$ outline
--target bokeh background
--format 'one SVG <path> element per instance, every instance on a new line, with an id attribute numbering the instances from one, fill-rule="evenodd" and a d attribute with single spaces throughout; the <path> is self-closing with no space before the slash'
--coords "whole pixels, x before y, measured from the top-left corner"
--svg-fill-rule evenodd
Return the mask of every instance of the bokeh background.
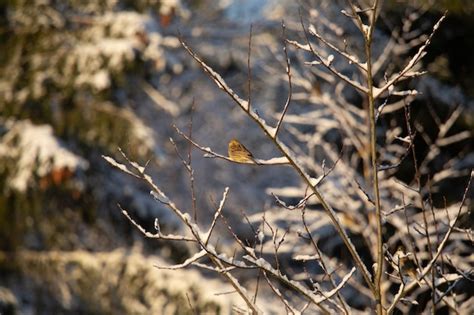
<path id="1" fill-rule="evenodd" d="M 122 160 L 119 147 L 132 159 L 142 163 L 148 162 L 148 171 L 182 209 L 192 209 L 188 175 L 169 140 L 173 138 L 184 155 L 189 145 L 172 129 L 174 124 L 186 131 L 192 116 L 194 139 L 225 155 L 228 140 L 236 136 L 260 158 L 270 158 L 277 154 L 260 132 L 205 75 L 179 44 L 178 33 L 243 96 L 247 93 L 247 58 L 249 30 L 253 24 L 252 72 L 253 76 L 252 97 L 257 107 L 264 115 L 279 110 L 287 97 L 281 37 L 281 19 L 288 21 L 289 33 L 298 31 L 298 9 L 313 6 L 335 11 L 339 1 L 302 1 L 302 5 L 293 1 L 223 0 L 195 1 L 164 0 L 18 1 L 0 1 L 0 314 L 172 314 L 192 313 L 188 300 L 201 312 L 230 314 L 235 297 L 213 295 L 230 289 L 221 279 L 193 270 L 168 272 L 152 266 L 180 262 L 189 249 L 183 245 L 146 239 L 127 221 L 118 208 L 118 202 L 145 228 L 152 230 L 157 217 L 164 232 L 179 232 L 184 227 L 150 196 L 146 186 L 114 169 L 103 160 L 102 154 Z M 392 1 L 384 1 L 383 18 L 379 31 L 382 36 L 390 36 L 390 23 L 395 25 L 411 10 L 422 7 L 425 11 L 418 22 L 424 31 L 447 9 L 449 13 L 422 64 L 430 73 L 428 82 L 436 91 L 424 98 L 442 115 L 452 111 L 452 106 L 462 106 L 463 113 L 457 128 L 472 131 L 474 127 L 474 25 L 472 1 Z M 298 177 L 288 168 L 257 169 L 204 158 L 200 152 L 193 151 L 199 221 L 206 224 L 226 185 L 231 191 L 225 212 L 241 236 L 251 233 L 241 213 L 253 214 L 275 204 L 268 190 L 298 185 Z M 472 143 L 467 140 L 443 153 L 447 158 L 460 155 L 471 156 L 464 168 L 472 167 Z M 454 198 L 459 198 L 462 186 L 449 186 Z M 393 62 L 404 64 L 402 59 Z"/>

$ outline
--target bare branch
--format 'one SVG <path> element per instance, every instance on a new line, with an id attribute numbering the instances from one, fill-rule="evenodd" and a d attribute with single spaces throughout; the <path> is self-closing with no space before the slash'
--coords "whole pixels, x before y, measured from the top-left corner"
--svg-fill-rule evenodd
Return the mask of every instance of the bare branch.
<path id="1" fill-rule="evenodd" d="M 187 165 L 190 166 L 186 168 L 188 171 L 190 183 L 191 197 L 192 201 L 193 217 L 195 222 L 199 221 L 198 220 L 197 215 L 197 209 L 196 194 L 194 182 L 195 182 L 194 175 L 194 170 L 192 167 L 192 146 L 193 145 L 189 144 L 188 149 L 188 156 Z M 195 106 L 195 102 L 193 98 L 190 115 L 189 126 L 189 138 L 192 139 L 193 133 L 193 118 Z"/>
<path id="2" fill-rule="evenodd" d="M 446 17 L 446 12 L 443 15 L 433 27 L 433 30 L 424 43 L 419 49 L 417 53 L 415 54 L 402 71 L 401 71 L 395 76 L 387 82 L 384 86 L 380 88 L 376 88 L 374 92 L 374 99 L 376 99 L 382 95 L 387 89 L 395 84 L 402 78 L 406 76 L 414 76 L 408 72 L 426 55 L 425 49 L 429 46 L 434 35 L 442 22 Z"/>
<path id="3" fill-rule="evenodd" d="M 358 188 L 365 196 L 367 200 L 370 204 L 375 205 L 375 203 L 373 199 L 369 194 L 369 193 L 365 191 L 357 180 L 354 179 L 356 183 Z"/>
<path id="4" fill-rule="evenodd" d="M 244 258 L 255 265 L 276 277 L 276 278 L 290 287 L 296 290 L 304 295 L 311 300 L 314 304 L 318 305 L 323 302 L 335 295 L 347 282 L 353 274 L 357 268 L 353 267 L 352 269 L 342 280 L 340 284 L 334 289 L 328 292 L 325 292 L 319 296 L 316 295 L 298 282 L 291 280 L 286 276 L 279 271 L 270 266 L 267 262 L 262 259 L 257 260 L 247 255 Z"/>
<path id="5" fill-rule="evenodd" d="M 179 235 L 167 234 L 169 235 L 162 234 L 159 230 L 159 226 L 157 226 L 157 230 L 158 232 L 154 234 L 146 231 L 145 229 L 134 220 L 131 217 L 126 210 L 123 209 L 119 203 L 118 206 L 121 210 L 123 214 L 145 237 L 154 239 L 167 240 L 180 241 L 193 242 L 197 242 L 196 239 L 191 238 Z"/>
<path id="6" fill-rule="evenodd" d="M 121 171 L 132 176 L 136 178 L 140 178 L 140 176 L 136 175 L 136 174 L 129 170 L 127 166 L 116 161 L 113 158 L 103 155 L 102 156 L 107 162 Z"/>
<path id="7" fill-rule="evenodd" d="M 174 270 L 183 269 L 189 266 L 200 259 L 206 256 L 207 254 L 205 250 L 202 250 L 198 252 L 184 261 L 183 263 L 170 266 L 163 266 L 155 265 L 155 267 L 159 269 Z"/>
<path id="8" fill-rule="evenodd" d="M 423 268 L 420 274 L 422 278 L 431 271 L 432 268 L 444 249 L 450 236 L 453 231 L 456 224 L 461 214 L 462 209 L 467 198 L 468 191 L 470 190 L 470 186 L 474 173 L 471 169 L 470 177 L 466 187 L 458 212 L 456 216 L 452 222 L 450 222 L 449 228 L 438 247 L 436 252 L 426 267 Z M 406 285 L 406 290 L 401 291 L 395 296 L 394 300 L 390 306 L 387 313 L 389 314 L 393 313 L 396 305 L 399 301 L 402 298 L 417 285 L 417 281 L 412 281 Z"/>
<path id="9" fill-rule="evenodd" d="M 325 274 L 328 276 L 329 280 L 335 290 L 337 288 L 333 276 L 332 278 L 332 273 L 329 273 L 328 270 L 327 265 L 324 258 L 322 253 L 317 245 L 316 241 L 313 237 L 311 231 L 310 231 L 306 222 L 305 215 L 305 209 L 302 209 L 301 213 L 303 225 L 312 245 L 315 250 L 318 257 L 318 262 L 320 265 Z M 342 306 L 344 313 L 348 314 L 348 307 L 339 292 L 337 292 L 337 297 Z"/>
<path id="10" fill-rule="evenodd" d="M 248 77 L 248 102 L 248 107 L 249 111 L 251 107 L 251 78 L 252 80 L 251 71 L 250 61 L 251 59 L 251 52 L 252 34 L 253 26 L 251 23 L 250 28 L 249 34 L 248 51 L 247 67 Z"/>
<path id="11" fill-rule="evenodd" d="M 283 21 L 282 22 L 282 28 L 283 44 L 283 48 L 285 55 L 286 67 L 286 71 L 288 78 L 288 96 L 282 113 L 278 121 L 274 134 L 274 138 L 276 138 L 280 129 L 282 122 L 290 104 L 292 96 L 292 89 L 291 72 L 290 61 L 287 50 L 286 36 L 286 32 L 285 31 L 286 27 Z"/>
<path id="12" fill-rule="evenodd" d="M 348 63 L 350 64 L 354 64 L 361 70 L 365 73 L 367 70 L 366 64 L 361 63 L 356 57 L 346 52 L 341 50 L 336 46 L 325 39 L 322 35 L 317 32 L 316 28 L 312 25 L 308 28 L 310 34 L 314 36 L 319 40 L 335 51 L 337 53 L 347 59 Z"/>
<path id="13" fill-rule="evenodd" d="M 291 211 L 291 210 L 295 210 L 300 208 L 304 208 L 306 205 L 306 203 L 310 197 L 314 196 L 314 194 L 311 194 L 307 195 L 302 199 L 294 206 L 292 205 L 288 205 L 275 194 L 272 192 L 271 194 L 275 199 L 278 205 L 279 205 L 282 207 Z"/>
<path id="14" fill-rule="evenodd" d="M 321 64 L 325 67 L 337 77 L 355 88 L 364 94 L 368 91 L 366 87 L 363 86 L 359 83 L 353 80 L 341 73 L 336 69 L 332 66 L 333 56 L 332 54 L 327 58 L 325 58 L 315 51 L 310 42 L 307 32 L 301 17 L 301 24 L 303 28 L 304 33 L 306 37 L 306 45 L 303 45 L 295 41 L 288 40 L 287 42 L 293 45 L 298 48 L 311 52 L 317 59 L 314 64 L 317 65 Z"/>
<path id="15" fill-rule="evenodd" d="M 414 134 L 412 138 L 411 136 L 409 141 L 408 139 L 409 146 L 406 149 L 404 153 L 399 159 L 399 160 L 396 164 L 388 165 L 381 165 L 378 167 L 378 171 L 383 171 L 391 169 L 398 168 L 406 158 L 409 154 L 414 142 L 413 141 L 413 140 L 415 136 Z"/>
<path id="16" fill-rule="evenodd" d="M 221 200 L 219 206 L 216 211 L 214 215 L 214 217 L 210 227 L 206 235 L 204 243 L 207 245 L 211 236 L 213 230 L 216 224 L 217 220 L 221 214 L 222 211 L 229 191 L 229 187 L 226 187 L 225 189 Z"/>
<path id="17" fill-rule="evenodd" d="M 272 290 L 282 302 L 290 313 L 293 314 L 297 314 L 299 313 L 296 309 L 292 307 L 279 290 L 271 281 L 267 275 L 268 274 L 264 273 L 265 280 Z"/>
<path id="18" fill-rule="evenodd" d="M 191 313 L 197 314 L 197 312 L 193 305 L 192 304 L 192 303 L 187 292 L 186 291 L 186 295 L 187 301 L 191 311 L 193 312 Z"/>
<path id="19" fill-rule="evenodd" d="M 258 123 L 259 127 L 268 135 L 270 136 L 274 134 L 274 128 L 270 126 L 255 112 L 249 111 L 249 107 L 248 102 L 239 97 L 227 84 L 221 76 L 197 56 L 195 52 L 180 38 L 180 42 L 185 49 L 191 56 L 212 79 L 220 89 L 230 96 L 233 101 L 246 112 L 248 116 Z"/>

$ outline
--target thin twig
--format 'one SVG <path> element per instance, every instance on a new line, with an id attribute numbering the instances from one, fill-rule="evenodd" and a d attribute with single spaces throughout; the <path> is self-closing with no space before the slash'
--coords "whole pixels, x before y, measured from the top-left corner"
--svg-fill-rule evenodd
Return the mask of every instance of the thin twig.
<path id="1" fill-rule="evenodd" d="M 318 52 L 314 50 L 313 46 L 311 44 L 306 28 L 302 19 L 302 15 L 300 11 L 300 21 L 302 26 L 306 41 L 306 47 L 294 41 L 287 41 L 299 48 L 308 49 L 316 56 L 318 64 L 322 64 L 327 69 L 340 79 L 344 81 L 356 89 L 365 94 L 367 94 L 368 90 L 367 87 L 362 86 L 361 84 L 351 79 L 337 70 L 332 65 L 333 58 L 329 58 L 333 55 L 331 55 L 327 58 L 322 57 Z"/>
<path id="2" fill-rule="evenodd" d="M 187 162 L 184 158 L 180 153 L 178 149 L 177 145 L 173 139 L 169 137 L 169 139 L 173 146 L 176 154 L 181 161 L 185 168 L 188 173 L 188 176 L 190 180 L 190 184 L 192 203 L 192 210 L 194 221 L 197 222 L 197 216 L 196 199 L 195 195 L 194 178 L 194 170 L 192 167 L 191 160 L 192 158 L 191 153 L 191 149 L 192 147 L 190 143 L 188 151 L 188 157 Z"/>
<path id="3" fill-rule="evenodd" d="M 214 217 L 210 227 L 207 233 L 206 234 L 205 244 L 207 245 L 209 241 L 213 230 L 216 224 L 217 220 L 221 214 L 222 211 L 229 191 L 229 187 L 226 187 L 223 194 L 222 198 L 218 207 L 214 215 Z"/>
<path id="4" fill-rule="evenodd" d="M 199 314 L 196 310 L 192 304 L 192 303 L 189 296 L 187 292 L 186 291 L 186 295 L 187 301 L 191 311 L 192 311 L 192 313 L 197 315 L 198 314 Z"/>
<path id="5" fill-rule="evenodd" d="M 332 276 L 332 273 L 329 273 L 328 270 L 327 265 L 324 258 L 322 253 L 319 248 L 316 241 L 313 237 L 311 231 L 310 231 L 306 222 L 305 215 L 305 210 L 304 207 L 301 211 L 301 213 L 303 225 L 310 241 L 318 256 L 318 261 L 325 274 L 328 276 L 330 282 L 334 289 L 335 287 L 336 289 L 336 284 Z M 344 310 L 345 314 L 348 314 L 348 310 L 347 307 L 348 307 L 339 292 L 338 291 L 337 296 L 337 297 L 342 306 L 343 310 Z"/>
<path id="6" fill-rule="evenodd" d="M 415 179 L 417 183 L 417 188 L 420 200 L 420 205 L 422 212 L 423 219 L 424 225 L 424 232 L 427 242 L 428 246 L 428 250 L 430 259 L 434 258 L 433 257 L 433 253 L 432 244 L 428 231 L 428 225 L 426 213 L 427 211 L 426 209 L 422 192 L 421 179 L 421 174 L 419 169 L 416 155 L 415 146 L 412 144 L 411 148 L 413 159 L 413 163 L 415 170 Z M 414 143 L 414 139 L 411 127 L 410 118 L 410 106 L 405 106 L 405 118 L 407 127 L 407 131 L 409 135 L 410 139 L 410 143 Z M 435 288 L 435 270 L 433 267 L 431 270 L 431 280 L 433 289 L 432 292 L 433 312 L 436 305 L 435 301 L 436 299 L 434 286 Z"/>
<path id="7" fill-rule="evenodd" d="M 355 267 L 344 277 L 339 285 L 334 289 L 330 291 L 320 293 L 320 296 L 315 295 L 312 291 L 310 291 L 298 282 L 289 279 L 288 277 L 272 267 L 267 263 L 261 260 L 257 260 L 247 255 L 244 258 L 244 259 L 254 264 L 268 273 L 276 277 L 280 281 L 285 284 L 301 293 L 308 298 L 314 303 L 318 305 L 336 295 L 339 291 L 347 282 L 352 276 L 356 269 Z"/>
<path id="8" fill-rule="evenodd" d="M 292 82 L 291 78 L 292 78 L 291 72 L 290 61 L 287 50 L 286 35 L 286 27 L 283 21 L 282 22 L 282 30 L 283 44 L 283 48 L 285 55 L 286 67 L 286 71 L 288 79 L 288 94 L 286 102 L 282 113 L 275 129 L 274 136 L 274 138 L 276 138 L 280 129 L 282 123 L 285 115 L 288 109 L 292 96 Z"/>
<path id="9" fill-rule="evenodd" d="M 179 235 L 168 234 L 166 235 L 161 233 L 159 227 L 159 226 L 156 221 L 155 224 L 157 231 L 158 232 L 154 234 L 145 230 L 144 228 L 133 219 L 131 217 L 127 211 L 123 209 L 121 205 L 119 203 L 118 206 L 122 212 L 122 213 L 132 224 L 134 226 L 147 238 L 163 240 L 183 241 L 190 242 L 197 242 L 195 239 Z"/>
<path id="10" fill-rule="evenodd" d="M 250 28 L 249 34 L 248 49 L 247 69 L 248 77 L 248 102 L 248 109 L 250 112 L 251 106 L 251 79 L 252 79 L 250 62 L 251 60 L 251 47 L 253 31 L 253 26 L 251 23 Z"/>
<path id="11" fill-rule="evenodd" d="M 203 249 L 192 256 L 188 258 L 182 263 L 169 266 L 164 266 L 156 265 L 154 266 L 158 269 L 171 270 L 176 270 L 183 269 L 191 265 L 207 255 L 207 252 Z"/>
<path id="12" fill-rule="evenodd" d="M 299 312 L 289 304 L 289 300 L 288 302 L 283 295 L 276 286 L 272 283 L 270 279 L 266 273 L 264 273 L 264 276 L 267 283 L 272 290 L 282 302 L 285 306 L 287 310 L 287 314 L 288 312 L 288 311 L 292 314 L 298 314 Z M 328 312 L 324 314 L 331 314 Z"/>
<path id="13" fill-rule="evenodd" d="M 188 161 L 187 163 L 189 167 L 188 173 L 189 173 L 190 184 L 192 203 L 193 217 L 195 222 L 197 222 L 198 218 L 197 217 L 197 210 L 196 195 L 194 181 L 195 183 L 194 176 L 194 170 L 192 167 L 192 146 L 193 145 L 189 144 L 188 149 Z M 195 108 L 195 103 L 194 99 L 193 99 L 190 116 L 189 127 L 189 137 L 191 140 L 193 136 L 192 131 L 193 133 L 193 116 Z"/>
<path id="14" fill-rule="evenodd" d="M 401 71 L 394 77 L 387 82 L 383 87 L 375 89 L 374 98 L 375 100 L 380 96 L 390 87 L 397 83 L 402 77 L 407 76 L 409 71 L 426 55 L 425 51 L 429 44 L 430 44 L 433 37 L 442 22 L 446 17 L 446 11 L 443 15 L 433 27 L 432 31 L 424 43 L 419 49 L 417 53 L 415 54 L 402 71 Z"/>
<path id="15" fill-rule="evenodd" d="M 430 261 L 423 269 L 420 273 L 420 276 L 423 277 L 430 272 L 434 265 L 437 260 L 443 251 L 449 239 L 460 216 L 470 188 L 472 179 L 474 177 L 474 173 L 471 169 L 471 173 L 463 195 L 463 197 L 456 216 L 453 221 L 449 223 L 449 228 L 438 247 L 438 248 L 432 259 Z M 388 309 L 386 314 L 392 314 L 395 309 L 396 305 L 400 300 L 417 285 L 417 281 L 413 281 L 406 285 L 406 290 L 401 291 L 395 296 L 394 300 Z"/>
<path id="16" fill-rule="evenodd" d="M 327 40 L 320 34 L 319 34 L 316 29 L 312 24 L 308 29 L 310 34 L 314 36 L 319 40 L 325 44 L 337 53 L 345 58 L 346 58 L 349 63 L 350 64 L 354 64 L 361 70 L 365 73 L 367 71 L 366 66 L 366 65 L 360 62 L 357 58 L 350 54 L 344 51 L 343 51 L 333 44 Z"/>

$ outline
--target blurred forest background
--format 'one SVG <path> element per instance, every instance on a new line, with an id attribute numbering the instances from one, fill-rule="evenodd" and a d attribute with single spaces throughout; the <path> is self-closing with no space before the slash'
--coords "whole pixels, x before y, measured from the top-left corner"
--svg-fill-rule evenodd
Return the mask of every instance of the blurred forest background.
<path id="1" fill-rule="evenodd" d="M 173 123 L 185 130 L 193 116 L 193 138 L 223 154 L 231 137 L 239 138 L 260 157 L 269 158 L 275 154 L 270 143 L 266 143 L 258 128 L 249 122 L 211 82 L 182 48 L 177 38 L 178 33 L 238 91 L 245 95 L 247 80 L 247 59 L 249 28 L 253 24 L 252 72 L 254 101 L 265 114 L 284 104 L 286 87 L 280 25 L 282 18 L 287 23 L 290 34 L 300 30 L 297 1 L 271 0 L 264 1 L 90 0 L 0 1 L 0 314 L 66 314 L 73 313 L 110 314 L 191 314 L 188 299 L 201 312 L 230 314 L 236 296 L 213 294 L 230 290 L 227 284 L 195 270 L 173 272 L 155 269 L 152 265 L 181 262 L 188 249 L 183 245 L 147 240 L 126 220 L 117 206 L 119 202 L 143 226 L 151 231 L 156 217 L 165 233 L 181 230 L 179 222 L 150 197 L 148 189 L 138 182 L 113 169 L 100 156 L 107 155 L 121 159 L 118 146 L 137 162 L 149 162 L 148 170 L 182 208 L 192 209 L 187 174 L 168 139 L 172 137 L 184 151 L 188 144 L 174 132 Z M 454 129 L 468 131 L 470 136 L 439 153 L 442 162 L 459 157 L 458 170 L 473 168 L 474 161 L 472 139 L 474 126 L 474 5 L 472 1 L 392 1 L 385 0 L 379 36 L 390 36 L 390 25 L 398 25 L 405 14 L 417 8 L 427 8 L 417 23 L 426 31 L 446 9 L 450 11 L 422 64 L 430 72 L 415 84 L 424 93 L 419 97 L 420 109 L 426 104 L 442 118 L 459 106 L 463 112 Z M 204 158 L 196 151 L 194 157 L 199 221 L 206 222 L 225 185 L 232 189 L 225 211 L 240 236 L 250 232 L 240 212 L 252 214 L 275 205 L 269 189 L 296 186 L 299 180 L 289 168 L 281 167 L 258 170 Z M 465 181 L 454 181 L 444 183 L 444 193 L 448 199 L 460 199 Z M 338 1 L 301 1 L 304 6 L 332 10 Z M 402 53 L 394 63 L 405 64 Z M 331 85 L 317 86 L 331 93 Z M 402 168 L 398 178 L 409 177 Z M 428 115 L 421 109 L 416 115 Z M 438 159 L 433 165 L 444 165 Z M 431 128 L 428 120 L 424 129 Z"/>

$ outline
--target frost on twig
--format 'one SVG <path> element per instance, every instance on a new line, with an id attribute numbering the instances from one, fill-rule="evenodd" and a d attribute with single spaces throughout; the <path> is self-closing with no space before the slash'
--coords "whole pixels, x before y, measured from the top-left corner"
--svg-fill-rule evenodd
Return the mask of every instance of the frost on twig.
<path id="1" fill-rule="evenodd" d="M 213 230 L 219 217 L 220 216 L 223 209 L 223 207 L 227 198 L 228 193 L 229 191 L 229 187 L 226 187 L 223 194 L 221 201 L 215 213 L 210 227 L 206 234 L 205 239 L 205 244 L 208 244 L 209 241 Z"/>
<path id="2" fill-rule="evenodd" d="M 401 78 L 406 77 L 415 77 L 419 75 L 415 72 L 411 73 L 410 72 L 413 68 L 426 54 L 426 49 L 430 44 L 433 37 L 443 21 L 446 17 L 446 12 L 438 21 L 433 27 L 432 31 L 426 40 L 423 44 L 418 50 L 416 54 L 412 57 L 404 68 L 397 74 L 392 77 L 385 85 L 380 88 L 377 88 L 374 94 L 374 98 L 378 98 L 380 96 L 389 88 L 398 82 Z"/>
<path id="3" fill-rule="evenodd" d="M 155 239 L 164 240 L 181 241 L 192 242 L 196 242 L 196 240 L 195 239 L 179 235 L 167 234 L 162 234 L 159 229 L 158 222 L 155 222 L 155 228 L 157 231 L 156 233 L 152 233 L 147 231 L 140 225 L 134 220 L 131 217 L 128 212 L 121 207 L 121 205 L 117 205 L 121 210 L 123 214 L 145 237 Z"/>
<path id="4" fill-rule="evenodd" d="M 156 268 L 160 269 L 164 269 L 173 270 L 182 269 L 187 267 L 194 263 L 195 263 L 200 259 L 206 256 L 206 252 L 205 250 L 201 250 L 192 256 L 187 259 L 181 264 L 179 264 L 171 266 L 161 266 L 155 265 Z"/>
<path id="5" fill-rule="evenodd" d="M 215 271 L 223 275 L 236 290 L 251 310 L 258 315 L 262 312 L 259 309 L 247 294 L 245 289 L 234 276 L 231 275 L 230 271 L 224 267 L 224 263 L 242 268 L 248 267 L 242 262 L 228 258 L 225 254 L 221 254 L 216 251 L 214 246 L 206 244 L 206 240 L 198 225 L 194 223 L 188 214 L 179 209 L 153 181 L 150 176 L 145 173 L 145 167 L 139 165 L 139 164 L 128 159 L 124 152 L 119 150 L 130 165 L 126 166 L 117 162 L 111 158 L 106 159 L 110 164 L 131 175 L 144 181 L 152 189 L 152 193 L 158 201 L 165 204 L 184 224 L 188 228 L 196 243 L 199 243 L 201 250 L 198 254 L 194 255 L 181 264 L 169 268 L 176 269 L 184 268 L 202 257 L 201 251 L 207 255 L 216 266 Z M 123 211 L 124 215 L 130 220 L 132 224 L 142 232 L 146 237 L 156 237 L 156 234 L 148 234 L 144 229 L 128 216 L 127 212 Z M 171 236 L 176 240 L 188 240 L 185 236 L 181 237 Z M 130 166 L 134 171 L 128 170 Z M 164 235 L 157 234 L 161 237 Z"/>
<path id="6" fill-rule="evenodd" d="M 282 31 L 283 41 L 283 48 L 285 56 L 286 65 L 286 69 L 288 81 L 288 94 L 287 99 L 280 117 L 278 120 L 273 137 L 276 138 L 280 129 L 281 125 L 286 114 L 292 98 L 293 90 L 292 79 L 290 61 L 288 54 L 287 48 L 286 35 L 286 27 L 284 23 L 285 22 L 282 22 L 282 26 L 283 32 Z"/>
<path id="7" fill-rule="evenodd" d="M 275 269 L 264 260 L 262 259 L 255 260 L 255 259 L 249 256 L 244 256 L 244 258 L 275 277 L 287 285 L 297 290 L 311 300 L 314 304 L 319 304 L 330 298 L 336 294 L 347 282 L 356 270 L 356 267 L 352 268 L 350 272 L 346 275 L 338 286 L 334 289 L 328 292 L 323 292 L 316 294 L 306 288 L 298 282 L 289 279 L 286 275 L 282 275 L 279 271 Z"/>
<path id="8" fill-rule="evenodd" d="M 246 162 L 242 162 L 234 160 L 227 156 L 217 153 L 210 148 L 199 145 L 198 143 L 191 139 L 178 128 L 174 125 L 176 132 L 191 144 L 198 149 L 204 153 L 204 157 L 211 158 L 216 158 L 226 160 L 230 162 L 240 164 L 263 165 L 282 165 L 289 164 L 287 157 L 277 157 L 265 160 L 255 158 L 255 163 L 250 161 Z"/>
<path id="9" fill-rule="evenodd" d="M 450 220 L 449 224 L 448 229 L 443 238 L 440 242 L 436 251 L 436 252 L 426 266 L 421 270 L 420 275 L 421 278 L 425 277 L 432 269 L 441 255 L 450 237 L 454 230 L 455 226 L 459 219 L 462 213 L 471 185 L 472 178 L 474 177 L 474 171 L 471 171 L 469 179 L 464 192 L 462 200 L 456 213 L 454 219 Z M 400 288 L 388 310 L 388 313 L 391 314 L 394 310 L 400 300 L 401 299 L 414 289 L 417 284 L 417 281 L 412 281 L 406 284 L 402 284 L 404 288 Z"/>

